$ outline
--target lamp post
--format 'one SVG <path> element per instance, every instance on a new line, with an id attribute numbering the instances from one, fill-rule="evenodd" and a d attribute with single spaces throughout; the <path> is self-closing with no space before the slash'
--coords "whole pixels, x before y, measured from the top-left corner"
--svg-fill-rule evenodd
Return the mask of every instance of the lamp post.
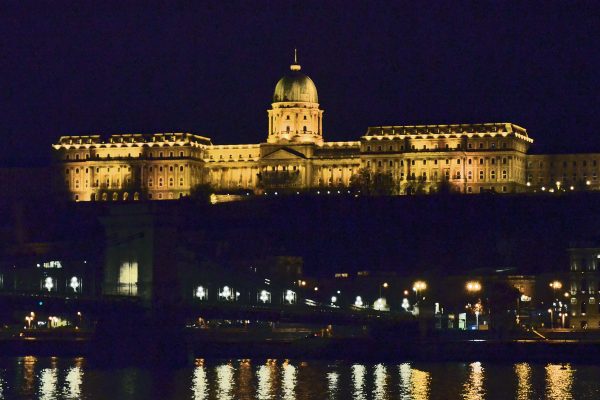
<path id="1" fill-rule="evenodd" d="M 556 304 L 557 299 L 556 291 L 562 288 L 562 284 L 560 281 L 556 280 L 549 284 L 549 287 L 552 288 L 553 292 L 553 299 L 551 308 L 553 309 L 554 308 Z M 553 317 L 554 313 L 552 309 L 552 312 L 550 313 L 551 317 L 551 326 L 553 329 Z"/>
<path id="2" fill-rule="evenodd" d="M 477 281 L 469 281 L 466 285 L 466 289 L 470 294 L 474 294 L 478 293 L 481 289 L 482 288 L 481 284 Z M 480 302 L 477 302 L 474 306 L 474 311 L 476 318 L 476 322 L 477 330 L 479 330 L 479 323 L 478 318 L 481 310 L 481 306 Z"/>
<path id="3" fill-rule="evenodd" d="M 382 283 L 384 284 L 379 285 L 379 299 L 381 299 L 382 295 L 382 288 L 386 289 L 389 286 L 387 282 Z"/>
<path id="4" fill-rule="evenodd" d="M 426 290 L 427 286 L 426 282 L 422 281 L 416 281 L 413 286 L 413 291 L 415 291 L 416 303 L 418 304 L 420 300 L 419 293 L 425 290 Z"/>
<path id="5" fill-rule="evenodd" d="M 553 300 L 556 299 L 556 292 L 557 290 L 562 288 L 562 284 L 560 281 L 556 280 L 549 284 L 550 288 L 554 289 L 553 290 L 553 296 L 554 296 Z"/>
<path id="6" fill-rule="evenodd" d="M 549 308 L 548 311 L 550 313 L 551 325 L 551 329 L 553 329 L 553 312 L 552 308 Z"/>

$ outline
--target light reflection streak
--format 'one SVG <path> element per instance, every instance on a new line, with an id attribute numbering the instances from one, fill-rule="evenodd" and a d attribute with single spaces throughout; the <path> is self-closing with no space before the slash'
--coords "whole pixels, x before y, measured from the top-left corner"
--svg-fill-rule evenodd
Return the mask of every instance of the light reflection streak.
<path id="1" fill-rule="evenodd" d="M 204 365 L 203 360 L 199 360 L 196 365 L 192 381 L 193 400 L 203 400 L 208 398 L 209 391 L 206 371 Z"/>
<path id="2" fill-rule="evenodd" d="M 517 387 L 516 400 L 529 400 L 532 396 L 531 373 L 531 368 L 529 364 L 525 363 L 515 364 L 515 372 L 517 376 Z"/>
<path id="3" fill-rule="evenodd" d="M 574 371 L 569 364 L 565 364 L 561 365 L 557 364 L 548 364 L 546 367 L 546 398 L 550 400 L 563 400 L 574 399 L 571 392 L 573 381 L 573 377 Z"/>
<path id="4" fill-rule="evenodd" d="M 252 372 L 251 363 L 249 359 L 242 359 L 239 365 L 239 369 L 238 382 L 239 382 L 238 389 L 236 396 L 240 398 L 251 398 L 253 390 L 252 379 Z"/>
<path id="5" fill-rule="evenodd" d="M 219 365 L 216 369 L 217 381 L 217 398 L 220 400 L 233 399 L 233 394 L 232 394 L 234 383 L 234 367 L 230 364 Z"/>
<path id="6" fill-rule="evenodd" d="M 44 368 L 40 373 L 39 382 L 40 380 L 39 392 L 39 396 L 40 400 L 52 400 L 56 399 L 57 395 L 57 370 L 54 368 Z"/>
<path id="7" fill-rule="evenodd" d="M 385 366 L 381 364 L 375 365 L 374 374 L 374 382 L 375 386 L 374 391 L 374 399 L 383 399 L 386 397 L 387 377 L 387 370 Z"/>
<path id="8" fill-rule="evenodd" d="M 484 399 L 485 393 L 483 387 L 484 370 L 480 362 L 474 362 L 469 365 L 470 369 L 469 381 L 464 384 L 463 389 L 462 398 L 468 400 L 479 400 Z"/>
<path id="9" fill-rule="evenodd" d="M 430 382 L 430 374 L 427 372 L 412 368 L 409 363 L 404 363 L 399 366 L 400 380 L 400 399 L 405 400 L 429 400 Z"/>
<path id="10" fill-rule="evenodd" d="M 336 398 L 338 389 L 339 373 L 334 371 L 327 373 L 328 389 L 328 391 L 329 399 L 333 399 Z"/>
<path id="11" fill-rule="evenodd" d="M 353 398 L 362 400 L 367 398 L 366 397 L 364 388 L 365 384 L 365 379 L 366 369 L 364 365 L 354 364 L 352 367 L 352 374 L 354 390 L 353 393 Z"/>
<path id="12" fill-rule="evenodd" d="M 83 373 L 82 369 L 78 366 L 70 367 L 67 373 L 65 379 L 65 386 L 63 391 L 67 398 L 78 399 L 81 397 L 81 387 L 83 379 Z"/>
<path id="13" fill-rule="evenodd" d="M 273 366 L 269 359 L 266 364 L 259 367 L 257 371 L 258 386 L 257 389 L 257 400 L 268 400 L 273 398 L 272 387 L 272 381 L 271 377 Z"/>
<path id="14" fill-rule="evenodd" d="M 430 385 L 431 378 L 429 372 L 419 370 L 415 369 L 412 369 L 412 382 L 413 400 L 425 400 L 429 399 Z"/>
<path id="15" fill-rule="evenodd" d="M 35 365 L 37 361 L 37 358 L 33 356 L 27 356 L 23 358 L 24 372 L 23 370 L 24 376 L 24 384 L 23 391 L 28 394 L 32 394 L 33 395 L 35 379 Z"/>
<path id="16" fill-rule="evenodd" d="M 282 381 L 283 397 L 285 399 L 295 399 L 295 391 L 297 375 L 297 368 L 290 364 L 288 360 L 285 360 L 282 367 L 283 371 Z"/>

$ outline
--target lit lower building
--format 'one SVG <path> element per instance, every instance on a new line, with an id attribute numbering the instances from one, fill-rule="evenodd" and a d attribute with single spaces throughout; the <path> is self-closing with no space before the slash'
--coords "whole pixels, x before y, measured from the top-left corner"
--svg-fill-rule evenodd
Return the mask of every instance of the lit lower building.
<path id="1" fill-rule="evenodd" d="M 510 123 L 498 123 L 369 127 L 364 135 L 355 141 L 327 142 L 323 136 L 323 111 L 320 107 L 316 86 L 310 78 L 302 73 L 300 65 L 295 61 L 288 74 L 279 80 L 274 91 L 272 106 L 268 113 L 268 132 L 264 143 L 255 144 L 214 145 L 209 138 L 189 133 L 121 134 L 104 138 L 99 135 L 77 136 L 63 136 L 53 147 L 61 164 L 66 184 L 75 200 L 83 201 L 142 200 L 167 200 L 188 196 L 197 185 L 210 185 L 217 192 L 242 190 L 257 193 L 273 190 L 298 190 L 325 188 L 347 188 L 362 173 L 385 175 L 391 184 L 389 192 L 396 194 L 431 193 L 444 188 L 464 193 L 479 193 L 491 191 L 499 193 L 536 192 L 600 188 L 598 181 L 600 154 L 546 155 L 527 155 L 532 141 L 523 127 Z"/>
<path id="2" fill-rule="evenodd" d="M 570 323 L 573 328 L 597 329 L 600 328 L 600 305 L 599 298 L 600 290 L 599 286 L 600 278 L 599 272 L 600 262 L 600 246 L 584 245 L 569 249 L 570 263 L 570 286 L 568 290 L 570 300 Z"/>

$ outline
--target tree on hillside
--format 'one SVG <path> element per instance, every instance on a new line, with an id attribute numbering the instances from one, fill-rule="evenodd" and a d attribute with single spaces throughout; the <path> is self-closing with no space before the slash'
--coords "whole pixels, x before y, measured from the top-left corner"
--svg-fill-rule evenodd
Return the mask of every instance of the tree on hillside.
<path id="1" fill-rule="evenodd" d="M 350 187 L 355 191 L 360 191 L 360 193 L 364 195 L 381 196 L 394 195 L 396 186 L 395 180 L 390 172 L 374 172 L 368 168 L 360 168 L 350 179 Z"/>

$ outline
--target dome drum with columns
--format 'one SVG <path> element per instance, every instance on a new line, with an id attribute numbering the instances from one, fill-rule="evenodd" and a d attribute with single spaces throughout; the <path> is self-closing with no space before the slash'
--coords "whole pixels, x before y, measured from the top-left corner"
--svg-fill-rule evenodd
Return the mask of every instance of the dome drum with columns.
<path id="1" fill-rule="evenodd" d="M 532 141 L 525 129 L 511 123 L 391 126 L 369 127 L 360 140 L 343 142 L 324 142 L 322 123 L 323 111 L 319 107 L 317 90 L 312 80 L 302 72 L 296 57 L 288 73 L 277 82 L 268 116 L 268 133 L 266 142 L 255 144 L 214 145 L 209 138 L 188 133 L 122 134 L 108 136 L 62 136 L 53 147 L 61 164 L 65 184 L 76 201 L 153 200 L 177 199 L 189 195 L 197 185 L 208 184 L 218 192 L 227 193 L 238 190 L 259 193 L 285 189 L 295 192 L 299 189 L 350 187 L 351 179 L 362 169 L 390 175 L 393 181 L 393 192 L 399 194 L 434 192 L 447 184 L 454 190 L 462 193 L 544 191 L 559 183 L 562 190 L 573 190 L 582 182 L 591 190 L 600 189 L 600 154 L 527 155 L 527 151 Z"/>
<path id="2" fill-rule="evenodd" d="M 269 128 L 268 143 L 322 143 L 322 119 L 323 111 L 319 109 L 318 96 L 315 84 L 309 77 L 300 72 L 301 67 L 297 62 L 296 56 L 294 62 L 290 67 L 290 72 L 279 80 L 276 85 L 273 97 L 272 109 L 268 110 Z"/>

